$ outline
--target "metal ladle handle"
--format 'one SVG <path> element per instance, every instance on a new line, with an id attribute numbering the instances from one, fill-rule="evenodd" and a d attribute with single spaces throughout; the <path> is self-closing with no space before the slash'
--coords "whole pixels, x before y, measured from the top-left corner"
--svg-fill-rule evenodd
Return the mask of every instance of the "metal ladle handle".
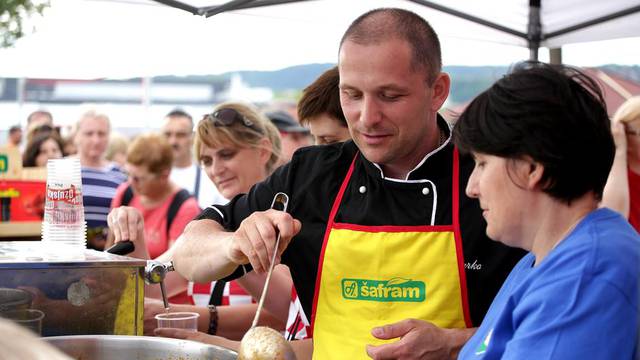
<path id="1" fill-rule="evenodd" d="M 258 305 L 254 319 L 252 323 L 251 328 L 256 327 L 258 322 L 259 318 L 263 305 L 267 293 L 270 280 L 274 267 L 280 240 L 280 234 L 278 230 L 273 254 L 263 289 Z M 282 192 L 278 192 L 274 197 L 270 208 L 281 211 L 286 212 L 289 200 L 288 195 Z"/>

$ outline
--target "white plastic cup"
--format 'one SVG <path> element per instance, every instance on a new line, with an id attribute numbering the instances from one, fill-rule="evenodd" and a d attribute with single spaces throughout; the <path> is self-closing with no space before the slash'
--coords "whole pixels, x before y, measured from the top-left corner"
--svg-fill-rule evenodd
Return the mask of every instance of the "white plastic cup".
<path id="1" fill-rule="evenodd" d="M 10 320 L 20 325 L 33 331 L 36 335 L 40 336 L 42 332 L 42 322 L 45 315 L 42 311 L 35 309 L 19 309 L 15 310 L 11 310 L 0 312 L 0 317 Z"/>
<path id="2" fill-rule="evenodd" d="M 172 313 L 165 313 L 157 314 L 155 317 L 158 323 L 158 328 L 170 328 L 183 329 L 194 332 L 197 332 L 198 326 L 198 320 L 199 314 L 194 312 L 176 312 Z"/>
<path id="3" fill-rule="evenodd" d="M 86 225 L 82 197 L 81 165 L 78 158 L 67 158 L 65 159 L 50 159 L 47 163 L 47 185 L 44 218 L 42 225 L 42 241 L 69 245 L 78 250 L 86 248 Z"/>

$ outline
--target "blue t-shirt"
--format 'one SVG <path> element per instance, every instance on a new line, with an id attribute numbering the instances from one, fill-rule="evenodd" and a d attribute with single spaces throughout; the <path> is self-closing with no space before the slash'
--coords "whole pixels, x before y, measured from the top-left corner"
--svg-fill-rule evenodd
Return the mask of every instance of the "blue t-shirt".
<path id="1" fill-rule="evenodd" d="M 598 209 L 587 215 L 565 239 L 558 244 L 539 265 L 533 267 L 536 257 L 530 253 L 523 258 L 512 271 L 494 300 L 479 329 L 463 348 L 458 359 L 632 359 L 637 345 L 639 321 L 638 302 L 640 263 L 640 237 L 624 218 L 609 209 Z"/>
<path id="2" fill-rule="evenodd" d="M 116 189 L 119 185 L 127 180 L 127 175 L 121 171 L 119 167 L 113 164 L 111 164 L 101 169 L 82 167 L 81 172 L 83 188 L 83 202 L 85 215 L 85 219 L 87 223 L 87 246 L 91 248 L 106 241 L 108 229 L 107 216 L 110 210 L 111 201 L 115 195 Z"/>

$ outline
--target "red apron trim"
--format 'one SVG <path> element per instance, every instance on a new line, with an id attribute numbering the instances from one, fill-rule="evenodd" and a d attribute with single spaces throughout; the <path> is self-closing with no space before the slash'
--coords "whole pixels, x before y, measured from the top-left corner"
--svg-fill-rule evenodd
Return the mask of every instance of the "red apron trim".
<path id="1" fill-rule="evenodd" d="M 393 225 L 373 226 L 359 225 L 355 224 L 341 223 L 334 223 L 332 228 L 339 229 L 343 229 L 356 231 L 381 232 L 388 232 L 392 233 L 399 232 L 450 232 L 454 231 L 454 227 L 451 225 L 443 225 L 427 226 L 423 225 L 411 226 L 397 226 Z"/>
<path id="2" fill-rule="evenodd" d="M 459 273 L 464 320 L 467 327 L 472 327 L 472 324 L 469 311 L 468 297 L 466 283 L 466 274 L 464 268 L 464 257 L 461 238 L 459 218 L 459 157 L 457 148 L 454 147 L 453 160 L 452 193 L 453 211 L 452 226 L 443 225 L 435 226 L 422 226 L 425 228 L 444 228 L 446 232 L 453 230 L 455 240 Z M 357 153 L 352 162 L 340 188 L 331 210 L 323 239 L 323 243 L 319 260 L 314 295 L 310 325 L 308 336 L 312 338 L 315 325 L 315 318 L 322 272 L 324 258 L 327 242 L 330 232 L 333 227 L 345 229 L 373 229 L 386 228 L 391 230 L 377 230 L 378 232 L 385 231 L 391 232 L 392 231 L 400 232 L 400 226 L 365 226 L 350 224 L 334 223 L 334 219 L 349 181 L 353 173 L 355 161 L 359 153 Z M 405 227 L 412 230 L 421 226 Z"/>
<path id="3" fill-rule="evenodd" d="M 347 186 L 354 170 L 354 165 L 359 153 L 358 151 L 354 157 L 347 173 L 341 185 L 331 210 L 325 231 L 322 247 L 318 264 L 318 268 L 314 293 L 311 318 L 310 321 L 310 330 L 307 337 L 313 337 L 313 332 L 315 324 L 315 316 L 319 293 L 319 290 L 322 272 L 322 268 L 326 247 L 329 235 L 334 223 L 334 219 L 337 212 Z"/>
<path id="4" fill-rule="evenodd" d="M 462 302 L 464 319 L 467 327 L 472 327 L 472 322 L 470 316 L 466 278 L 466 274 L 464 266 L 464 255 L 462 245 L 459 216 L 459 173 L 459 155 L 457 147 L 454 147 L 453 158 L 453 179 L 452 188 L 453 192 L 452 196 L 453 202 L 453 213 L 452 215 L 456 248 L 457 253 L 461 256 L 457 256 Z"/>

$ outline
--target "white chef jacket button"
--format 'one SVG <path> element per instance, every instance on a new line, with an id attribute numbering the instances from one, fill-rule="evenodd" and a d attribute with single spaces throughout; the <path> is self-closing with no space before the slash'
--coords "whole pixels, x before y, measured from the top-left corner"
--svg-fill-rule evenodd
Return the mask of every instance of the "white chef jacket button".
<path id="1" fill-rule="evenodd" d="M 422 194 L 424 195 L 428 195 L 430 193 L 430 189 L 427 187 L 426 187 L 422 189 Z"/>
<path id="2" fill-rule="evenodd" d="M 362 194 L 364 194 L 366 191 L 366 187 L 364 186 L 360 186 L 359 188 L 359 192 Z"/>

